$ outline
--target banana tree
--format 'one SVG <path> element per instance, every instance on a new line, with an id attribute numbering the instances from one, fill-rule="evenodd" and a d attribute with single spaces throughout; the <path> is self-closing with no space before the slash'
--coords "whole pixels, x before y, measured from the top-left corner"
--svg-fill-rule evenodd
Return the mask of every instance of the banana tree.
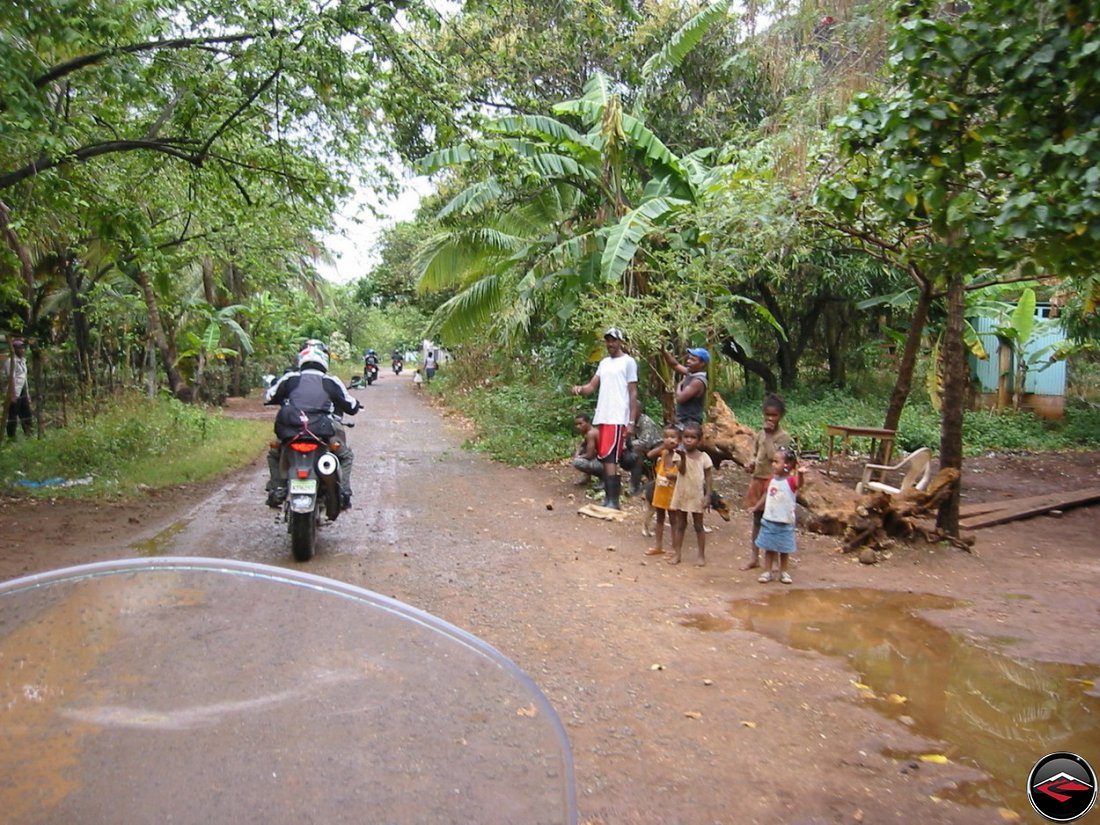
<path id="1" fill-rule="evenodd" d="M 474 180 L 444 205 L 438 216 L 448 227 L 421 247 L 416 266 L 421 290 L 457 289 L 455 296 L 438 308 L 432 327 L 451 341 L 491 324 L 502 343 L 529 331 L 541 308 L 552 309 L 560 319 L 568 317 L 581 295 L 611 286 L 631 296 L 646 292 L 645 272 L 635 264 L 645 240 L 694 199 L 711 174 L 702 152 L 683 159 L 674 155 L 640 119 L 625 113 L 609 78 L 598 73 L 588 80 L 583 97 L 554 106 L 550 116 L 511 116 L 488 122 L 483 139 L 442 150 L 422 159 L 418 170 L 428 175 L 449 168 L 465 172 Z"/>
<path id="2" fill-rule="evenodd" d="M 253 351 L 252 339 L 234 316 L 248 309 L 242 304 L 218 308 L 204 301 L 198 300 L 191 303 L 190 312 L 201 323 L 205 323 L 201 331 L 185 330 L 181 335 L 183 346 L 177 357 L 176 365 L 193 365 L 192 389 L 195 397 L 202 398 L 206 393 L 205 379 L 206 369 L 211 360 L 238 356 L 243 352 L 250 355 Z M 222 346 L 222 336 L 227 332 L 234 338 L 240 349 Z"/>
<path id="3" fill-rule="evenodd" d="M 978 311 L 982 316 L 991 319 L 993 326 L 986 335 L 994 336 L 998 344 L 999 362 L 997 404 L 999 409 L 1008 406 L 1010 383 L 1012 394 L 1011 401 L 1013 409 L 1019 409 L 1028 374 L 1032 369 L 1043 370 L 1053 362 L 1049 357 L 1053 347 L 1034 348 L 1036 339 L 1047 332 L 1053 323 L 1036 318 L 1037 299 L 1034 289 L 1028 287 L 1021 292 L 1015 301 L 994 301 L 982 303 Z"/>

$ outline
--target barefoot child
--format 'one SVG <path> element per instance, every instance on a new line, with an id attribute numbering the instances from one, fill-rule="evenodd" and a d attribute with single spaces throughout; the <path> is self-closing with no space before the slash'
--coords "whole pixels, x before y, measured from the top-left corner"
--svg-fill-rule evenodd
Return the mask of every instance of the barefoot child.
<path id="1" fill-rule="evenodd" d="M 739 569 L 748 570 L 759 566 L 759 551 L 756 545 L 756 539 L 761 527 L 762 514 L 754 509 L 756 504 L 765 492 L 772 473 L 772 461 L 776 450 L 786 448 L 790 442 L 790 435 L 780 427 L 780 423 L 785 414 L 785 403 L 779 395 L 769 394 L 763 401 L 763 427 L 755 436 L 753 447 L 753 464 L 745 469 L 753 475 L 743 502 L 744 506 L 753 510 L 753 525 L 750 543 L 751 547 L 751 559 Z"/>
<path id="2" fill-rule="evenodd" d="M 803 484 L 805 467 L 799 463 L 796 468 L 796 456 L 788 449 L 782 449 L 775 452 L 772 463 L 773 474 L 764 493 L 754 507 L 754 512 L 758 511 L 762 513 L 761 525 L 756 540 L 758 548 L 765 551 L 764 571 L 758 578 L 759 583 L 766 583 L 776 579 L 785 584 L 792 584 L 792 579 L 787 570 L 789 555 L 795 552 L 795 508 L 797 492 Z M 778 561 L 778 571 L 773 574 L 773 569 Z M 792 469 L 796 475 L 791 476 Z"/>
<path id="3" fill-rule="evenodd" d="M 697 566 L 705 566 L 705 536 L 703 520 L 703 513 L 709 507 L 712 491 L 712 472 L 713 462 L 708 454 L 700 450 L 702 439 L 702 428 L 697 422 L 688 422 L 683 429 L 681 438 L 678 480 L 670 503 L 672 532 L 672 555 L 666 560 L 671 564 L 678 564 L 681 559 L 681 551 L 689 512 L 692 518 L 698 549 Z"/>
<path id="4" fill-rule="evenodd" d="M 680 431 L 675 425 L 669 424 L 663 429 L 663 442 L 647 452 L 647 458 L 655 458 L 654 479 L 654 489 L 651 504 L 655 511 L 655 546 L 647 550 L 645 555 L 663 555 L 663 541 L 665 517 L 669 510 L 679 471 L 679 456 L 677 449 L 680 443 Z M 669 513 L 670 528 L 673 519 Z"/>

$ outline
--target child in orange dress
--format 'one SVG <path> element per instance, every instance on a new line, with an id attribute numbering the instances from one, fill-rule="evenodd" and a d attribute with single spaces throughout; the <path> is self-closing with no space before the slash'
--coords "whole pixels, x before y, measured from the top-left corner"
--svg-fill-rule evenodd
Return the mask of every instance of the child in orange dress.
<path id="1" fill-rule="evenodd" d="M 679 461 L 677 449 L 680 443 L 680 430 L 672 424 L 664 426 L 662 443 L 649 451 L 647 457 L 656 459 L 654 474 L 654 486 L 651 504 L 655 511 L 655 534 L 656 544 L 645 552 L 646 556 L 663 555 L 663 545 L 664 525 L 671 502 L 679 470 Z M 668 518 L 671 526 L 671 517 Z"/>

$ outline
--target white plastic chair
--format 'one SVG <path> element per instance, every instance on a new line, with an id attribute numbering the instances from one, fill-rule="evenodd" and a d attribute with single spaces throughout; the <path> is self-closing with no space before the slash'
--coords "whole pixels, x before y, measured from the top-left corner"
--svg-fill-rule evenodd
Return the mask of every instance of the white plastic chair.
<path id="1" fill-rule="evenodd" d="M 923 490 L 927 489 L 931 478 L 932 463 L 932 450 L 926 447 L 916 450 L 894 465 L 867 464 L 864 468 L 862 478 L 856 487 L 857 493 L 862 494 L 873 491 L 883 492 L 892 495 L 898 495 L 910 489 Z M 905 470 L 899 486 L 892 486 L 885 481 L 889 473 Z M 878 471 L 884 481 L 871 481 L 871 475 Z"/>

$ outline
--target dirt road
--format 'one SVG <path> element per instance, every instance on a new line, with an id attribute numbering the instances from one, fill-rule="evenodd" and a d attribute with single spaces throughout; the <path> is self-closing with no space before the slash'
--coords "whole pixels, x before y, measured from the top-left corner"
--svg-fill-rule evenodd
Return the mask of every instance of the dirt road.
<path id="1" fill-rule="evenodd" d="M 366 406 L 349 438 L 356 454 L 354 509 L 320 532 L 318 557 L 303 566 L 291 561 L 287 534 L 263 504 L 264 464 L 219 486 L 163 494 L 135 506 L 2 502 L 0 513 L 9 529 L 0 542 L 0 579 L 76 563 L 144 554 L 226 557 L 302 569 L 377 591 L 429 611 L 489 641 L 533 677 L 557 710 L 573 742 L 581 823 L 942 823 L 1039 822 L 1023 791 L 1034 761 L 1054 750 L 1074 750 L 1100 768 L 1100 620 L 1095 597 L 1100 587 L 1099 509 L 1085 509 L 981 531 L 977 556 L 935 546 L 897 547 L 883 564 L 868 567 L 835 552 L 835 540 L 801 533 L 793 586 L 757 584 L 755 572 L 740 572 L 750 521 L 739 511 L 728 524 L 713 518 L 705 569 L 642 555 L 650 541 L 639 534 L 640 509 L 621 525 L 578 517 L 583 492 L 567 467 L 512 469 L 461 448 L 468 433 L 462 421 L 444 417 L 416 394 L 410 377 L 385 374 L 376 385 L 356 392 Z M 1097 484 L 1096 456 L 1000 466 L 973 462 L 971 495 L 981 496 L 984 465 L 989 496 L 1005 494 L 1004 473 L 1024 474 L 1016 489 L 1043 484 Z M 717 486 L 736 501 L 744 484 L 741 470 L 726 466 Z M 233 414 L 270 416 L 254 401 L 234 404 Z"/>

